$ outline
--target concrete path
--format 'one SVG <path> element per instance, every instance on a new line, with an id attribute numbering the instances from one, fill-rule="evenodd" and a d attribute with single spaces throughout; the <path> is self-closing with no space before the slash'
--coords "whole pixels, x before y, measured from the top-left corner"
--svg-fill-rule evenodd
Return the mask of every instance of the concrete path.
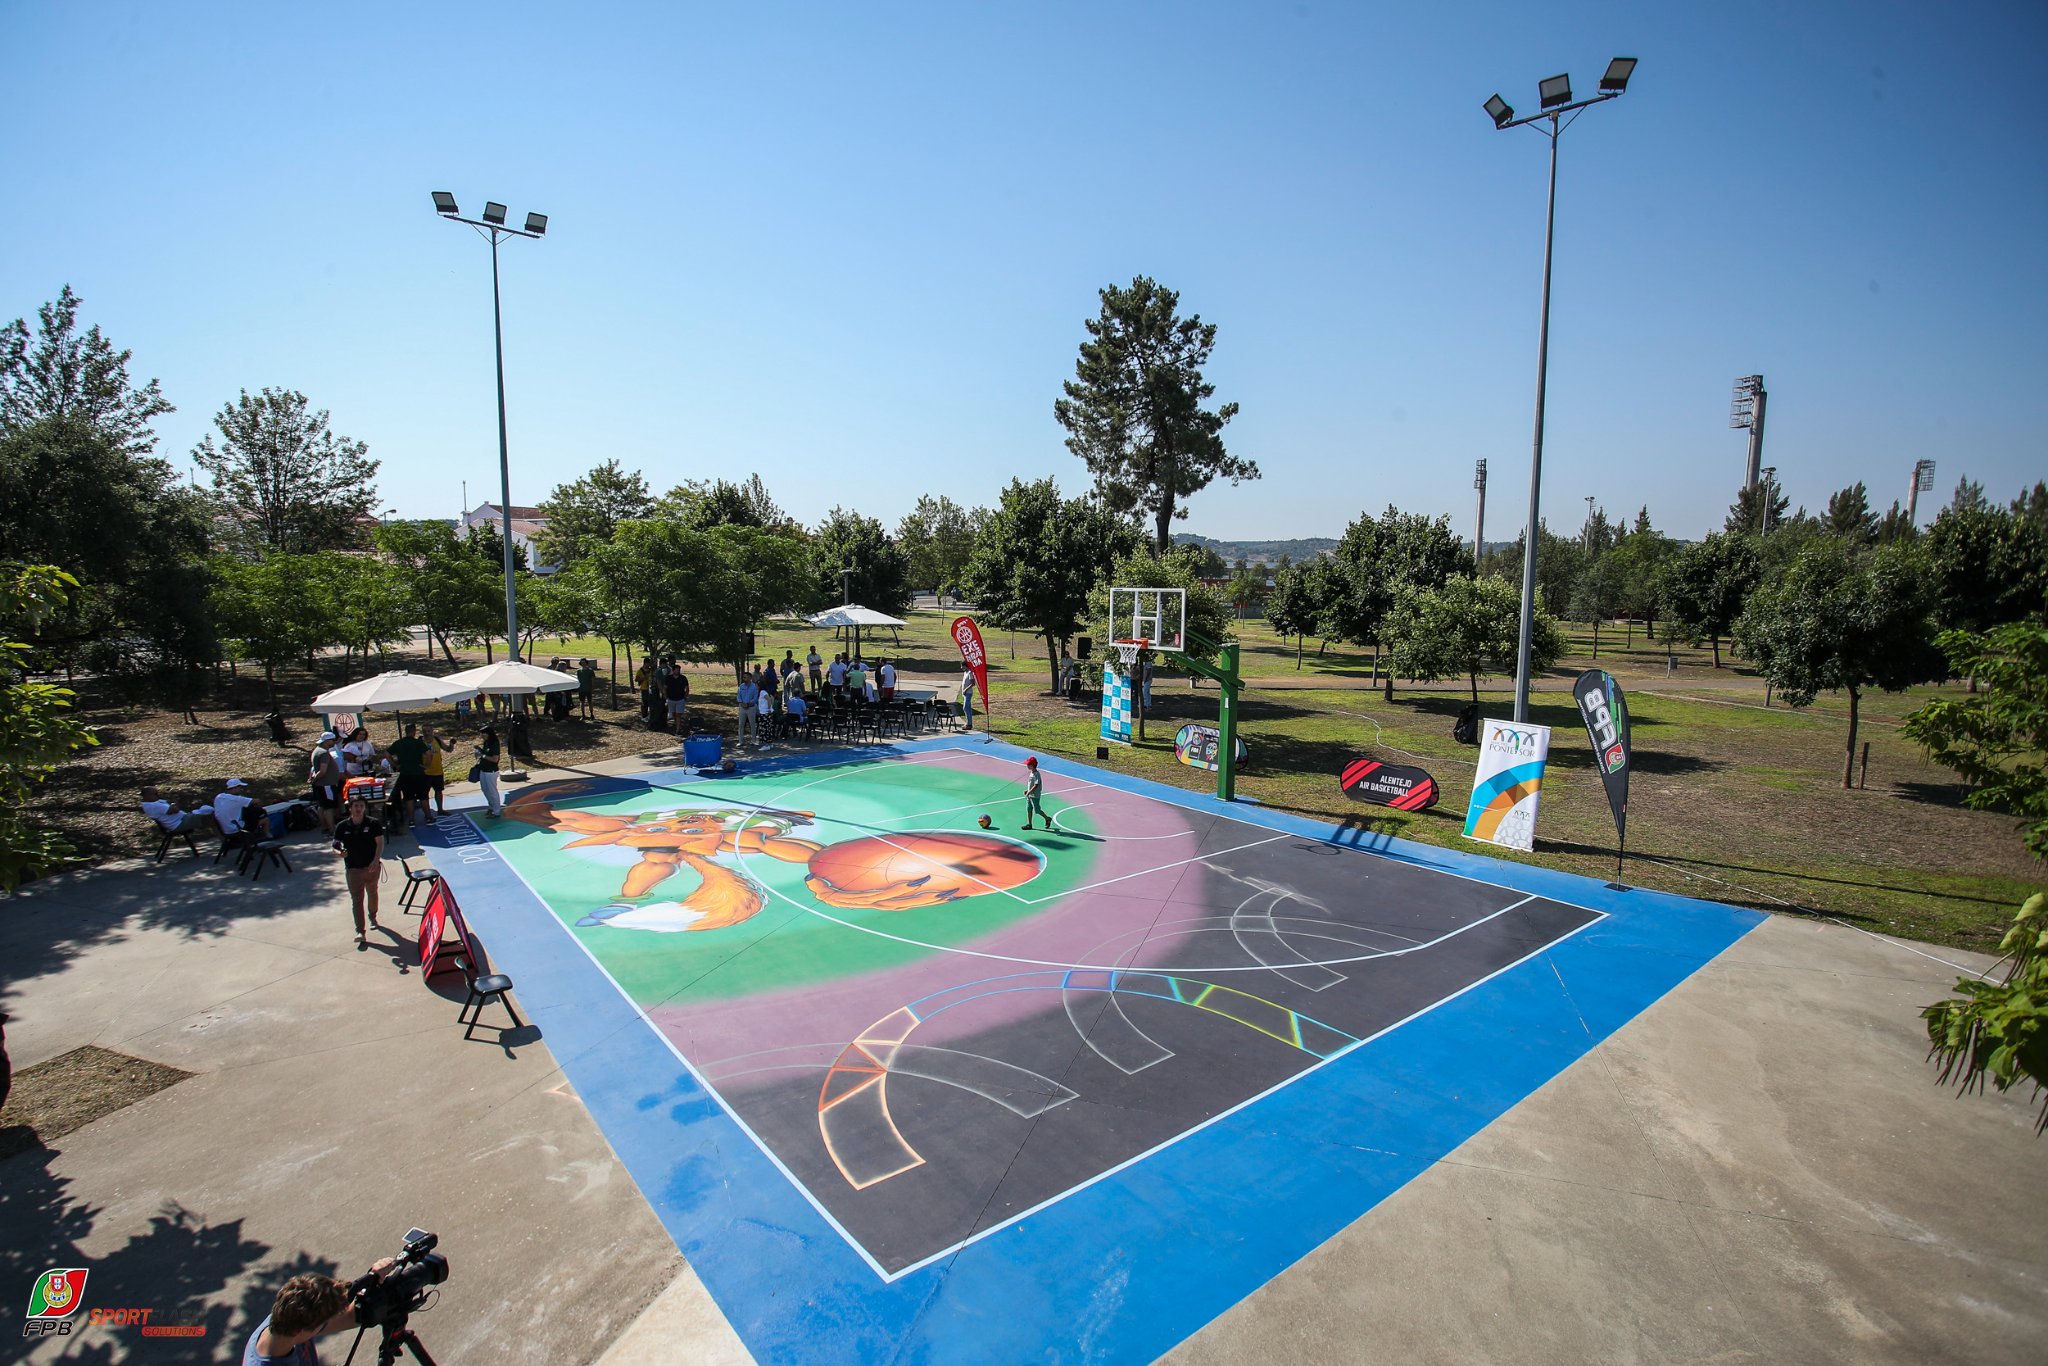
<path id="1" fill-rule="evenodd" d="M 206 1340 L 141 1339 L 134 1329 L 81 1327 L 71 1355 L 104 1362 L 231 1359 L 285 1276 L 305 1268 L 352 1276 L 416 1223 L 440 1231 L 454 1274 L 416 1326 L 440 1362 L 746 1362 L 747 1356 L 636 1191 L 541 1043 L 549 1022 L 465 1043 L 453 1021 L 460 997 L 399 972 L 397 950 L 355 953 L 337 866 L 302 840 L 294 875 L 253 884 L 186 857 L 51 880 L 0 906 L 9 1050 L 20 1068 L 88 1042 L 195 1071 L 189 1080 L 0 1167 L 0 1334 L 13 1340 L 28 1280 L 47 1266 L 90 1266 L 89 1305 L 154 1307 L 154 1323 L 205 1323 Z M 1956 1099 L 1934 1087 L 1915 1013 L 1953 980 L 1954 968 L 1844 928 L 1780 918 L 1763 925 L 1487 1130 L 1176 1350 L 1181 1361 L 2036 1361 L 2048 1335 L 2048 1187 L 2025 1096 Z M 1932 950 L 1977 969 L 1986 959 Z"/>

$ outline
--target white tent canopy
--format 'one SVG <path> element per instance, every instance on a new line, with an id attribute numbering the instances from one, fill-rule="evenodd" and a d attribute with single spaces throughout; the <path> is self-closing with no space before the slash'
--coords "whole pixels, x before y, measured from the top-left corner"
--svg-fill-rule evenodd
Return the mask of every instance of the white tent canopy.
<path id="1" fill-rule="evenodd" d="M 849 627 L 900 627 L 907 624 L 904 620 L 855 604 L 847 604 L 810 616 L 807 620 L 813 626 L 836 628 Z"/>
<path id="2" fill-rule="evenodd" d="M 449 675 L 441 681 L 471 690 L 471 694 L 523 695 L 571 690 L 579 687 L 575 675 L 519 662 L 503 661 Z"/>
<path id="3" fill-rule="evenodd" d="M 477 695 L 477 689 L 452 679 L 443 679 L 401 671 L 391 671 L 332 690 L 315 698 L 308 709 L 318 712 L 404 711 L 425 709 L 471 698 Z"/>

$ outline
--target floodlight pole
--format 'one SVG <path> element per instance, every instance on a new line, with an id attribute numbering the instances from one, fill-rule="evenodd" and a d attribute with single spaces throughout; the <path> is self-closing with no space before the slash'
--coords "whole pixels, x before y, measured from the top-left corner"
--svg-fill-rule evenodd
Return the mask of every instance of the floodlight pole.
<path id="1" fill-rule="evenodd" d="M 503 223 L 463 218 L 452 212 L 442 211 L 440 217 L 473 227 L 486 236 L 491 246 L 496 384 L 501 483 L 501 528 L 508 658 L 513 663 L 520 662 L 516 597 L 515 560 L 509 482 L 509 459 L 503 357 L 501 296 L 498 251 L 501 240 L 512 237 L 539 238 L 542 233 L 512 228 Z M 487 209 L 500 207 L 492 203 Z"/>
<path id="2" fill-rule="evenodd" d="M 1496 117 L 1497 130 L 1531 126 L 1551 141 L 1537 372 L 1537 390 L 1533 431 L 1529 509 L 1526 529 L 1514 713 L 1516 723 L 1528 723 L 1541 483 L 1547 379 L 1547 349 L 1553 261 L 1558 145 L 1562 132 L 1569 124 L 1563 117 L 1620 96 L 1619 88 L 1520 119 Z"/>

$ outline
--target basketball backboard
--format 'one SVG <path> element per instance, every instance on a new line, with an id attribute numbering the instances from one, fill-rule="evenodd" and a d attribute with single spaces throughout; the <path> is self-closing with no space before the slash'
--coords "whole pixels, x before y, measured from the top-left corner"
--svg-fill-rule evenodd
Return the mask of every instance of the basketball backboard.
<path id="1" fill-rule="evenodd" d="M 1168 653 L 1185 652 L 1186 591 L 1178 588 L 1112 587 L 1110 591 L 1110 623 L 1113 641 L 1145 641 L 1153 651 Z"/>

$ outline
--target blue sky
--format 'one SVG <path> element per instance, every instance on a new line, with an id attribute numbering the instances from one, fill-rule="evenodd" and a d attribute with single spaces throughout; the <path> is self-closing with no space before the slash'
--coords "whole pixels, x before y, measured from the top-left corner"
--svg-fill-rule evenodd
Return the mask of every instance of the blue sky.
<path id="1" fill-rule="evenodd" d="M 1964 473 L 2002 499 L 2047 473 L 2048 142 L 2037 111 L 2048 68 L 2048 11 L 2038 4 L 1298 4 L 146 6 L 0 3 L 9 211 L 0 215 L 0 317 L 28 315 L 64 283 L 180 409 L 160 423 L 161 451 L 180 462 L 239 388 L 297 387 L 382 460 L 384 500 L 405 515 L 451 515 L 497 488 L 487 248 L 431 213 L 430 189 L 552 215 L 548 239 L 505 249 L 513 500 L 527 503 L 607 457 L 644 470 L 653 484 L 760 472 L 784 507 L 808 522 L 840 503 L 894 522 L 923 491 L 988 504 L 1013 474 L 1086 483 L 1051 413 L 1102 285 L 1152 274 L 1220 330 L 1210 377 L 1243 411 L 1225 435 L 1266 477 L 1197 495 L 1187 529 L 1229 538 L 1335 534 L 1362 509 L 1445 511 L 1469 535 L 1472 461 L 1491 461 L 1490 540 L 1514 535 L 1526 501 L 1547 144 L 1535 131 L 1494 132 L 1479 106 L 1492 91 L 1532 111 L 1537 79 L 1566 70 L 1585 94 L 1613 54 L 1642 59 L 1627 96 L 1588 112 L 1563 140 L 1543 506 L 1554 526 L 1577 527 L 1587 496 L 1687 537 L 1717 525 L 1741 478 L 1746 439 L 1727 425 L 1731 380 L 1760 371 L 1772 394 L 1765 455 L 1798 503 L 1863 478 L 1880 506 L 1901 495 L 1915 459 L 1939 461 L 1937 503 Z"/>

